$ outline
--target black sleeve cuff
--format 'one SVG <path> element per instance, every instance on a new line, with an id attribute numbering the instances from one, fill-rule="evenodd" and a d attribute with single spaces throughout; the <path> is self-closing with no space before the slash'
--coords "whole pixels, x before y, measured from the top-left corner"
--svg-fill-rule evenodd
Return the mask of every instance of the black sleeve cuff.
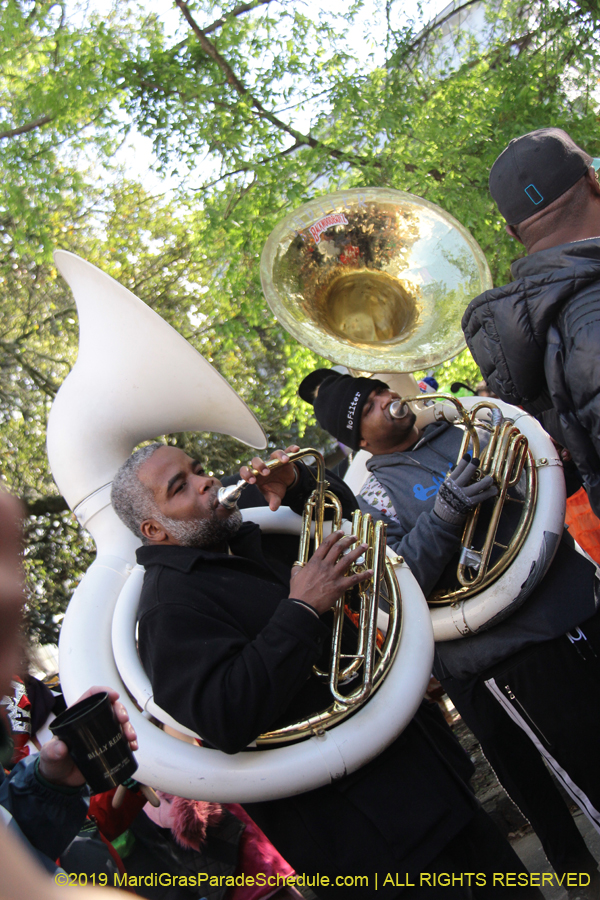
<path id="1" fill-rule="evenodd" d="M 47 780 L 41 773 L 39 769 L 40 765 L 40 757 L 38 756 L 35 761 L 34 766 L 35 779 L 45 788 L 67 796 L 83 795 L 86 791 L 86 787 L 85 783 L 79 786 L 72 786 L 55 784 Z"/>
<path id="2" fill-rule="evenodd" d="M 302 609 L 303 603 L 295 602 L 295 598 L 288 598 L 280 601 L 271 621 L 276 622 L 278 626 L 312 649 L 319 650 L 323 641 L 330 635 L 330 630 L 317 615 L 307 615 L 306 610 Z"/>

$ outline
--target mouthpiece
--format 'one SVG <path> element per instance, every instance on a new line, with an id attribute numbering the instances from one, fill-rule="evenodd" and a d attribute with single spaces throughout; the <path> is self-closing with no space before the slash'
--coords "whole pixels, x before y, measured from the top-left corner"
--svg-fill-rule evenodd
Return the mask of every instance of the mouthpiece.
<path id="1" fill-rule="evenodd" d="M 218 503 L 228 509 L 232 509 L 236 508 L 238 500 L 243 490 L 249 483 L 242 479 L 237 482 L 237 484 L 219 488 L 217 494 Z"/>
<path id="2" fill-rule="evenodd" d="M 228 509 L 232 509 L 236 508 L 238 500 L 244 488 L 250 483 L 240 478 L 237 484 L 219 488 L 217 494 L 218 503 Z M 283 463 L 278 459 L 271 459 L 264 465 L 270 470 L 279 467 Z M 252 468 L 252 474 L 257 475 L 262 474 Z M 306 451 L 302 451 L 302 454 L 306 455 Z"/>
<path id="3" fill-rule="evenodd" d="M 389 409 L 390 414 L 393 418 L 397 419 L 401 419 L 405 417 L 409 413 L 409 409 L 408 404 L 401 400 L 396 400 L 391 403 Z"/>

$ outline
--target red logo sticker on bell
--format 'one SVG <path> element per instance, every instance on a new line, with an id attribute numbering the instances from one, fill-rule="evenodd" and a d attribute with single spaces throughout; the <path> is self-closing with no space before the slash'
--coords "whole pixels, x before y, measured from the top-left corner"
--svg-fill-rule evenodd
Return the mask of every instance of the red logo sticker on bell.
<path id="1" fill-rule="evenodd" d="M 348 220 L 343 213 L 336 213 L 324 217 L 311 226 L 310 226 L 309 230 L 316 244 L 319 243 L 322 234 L 325 230 L 334 225 L 348 224 Z"/>

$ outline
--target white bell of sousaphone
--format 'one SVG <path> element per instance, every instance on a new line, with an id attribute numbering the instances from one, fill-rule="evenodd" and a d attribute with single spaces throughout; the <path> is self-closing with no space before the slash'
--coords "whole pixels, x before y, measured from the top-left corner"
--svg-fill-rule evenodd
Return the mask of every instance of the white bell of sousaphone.
<path id="1" fill-rule="evenodd" d="M 298 744 L 232 756 L 179 741 L 148 721 L 149 713 L 189 734 L 155 705 L 150 684 L 136 655 L 135 616 L 144 571 L 134 564 L 137 540 L 120 521 L 110 506 L 110 481 L 138 443 L 165 433 L 202 430 L 228 434 L 260 450 L 266 446 L 265 436 L 255 417 L 228 384 L 188 343 L 138 298 L 100 270 L 69 252 L 56 251 L 56 265 L 73 290 L 80 317 L 79 359 L 56 396 L 48 426 L 48 456 L 57 485 L 80 521 L 93 535 L 98 553 L 71 600 L 61 629 L 59 662 L 62 687 L 70 704 L 92 684 L 116 687 L 126 702 L 128 691 L 144 712 L 126 703 L 139 739 L 139 780 L 178 795 L 196 799 L 249 802 L 304 792 L 357 769 L 389 744 L 412 718 L 427 685 L 434 651 L 431 624 L 424 598 L 406 565 L 396 567 L 403 600 L 403 622 L 398 655 L 383 685 L 359 712 L 335 728 Z M 299 530 L 293 513 L 286 512 L 278 528 Z M 260 509 L 264 525 L 269 513 Z"/>

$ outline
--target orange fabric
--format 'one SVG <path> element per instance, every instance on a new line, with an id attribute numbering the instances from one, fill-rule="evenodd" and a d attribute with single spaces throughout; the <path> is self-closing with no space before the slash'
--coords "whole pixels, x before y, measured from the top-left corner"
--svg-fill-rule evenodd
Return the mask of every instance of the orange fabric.
<path id="1" fill-rule="evenodd" d="M 345 613 L 357 628 L 359 624 L 360 618 L 358 613 L 354 611 L 346 604 L 344 608 L 345 609 Z M 382 647 L 384 640 L 384 634 L 378 628 L 377 633 L 376 641 L 378 648 Z"/>
<path id="2" fill-rule="evenodd" d="M 567 498 L 566 514 L 565 521 L 572 537 L 592 558 L 596 563 L 600 564 L 600 520 L 591 509 L 585 489 L 582 487 L 574 494 Z"/>

